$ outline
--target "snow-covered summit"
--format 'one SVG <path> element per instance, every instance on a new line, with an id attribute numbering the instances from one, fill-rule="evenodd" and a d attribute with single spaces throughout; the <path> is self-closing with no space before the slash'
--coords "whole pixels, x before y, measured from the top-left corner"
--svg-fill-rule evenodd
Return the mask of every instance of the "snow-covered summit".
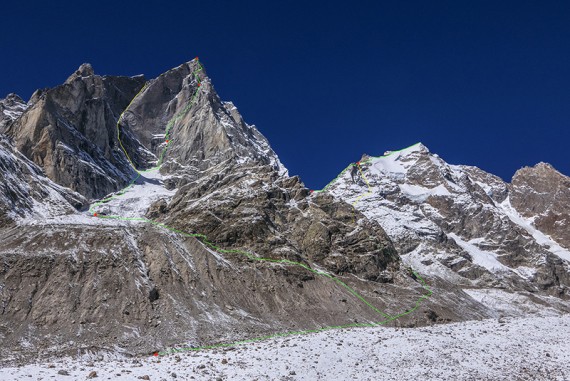
<path id="1" fill-rule="evenodd" d="M 27 105 L 21 97 L 13 93 L 9 93 L 5 99 L 0 99 L 0 134 L 8 124 L 12 122 L 16 119 L 27 109 Z"/>
<path id="2" fill-rule="evenodd" d="M 416 144 L 398 151 L 386 151 L 383 156 L 377 157 L 372 157 L 364 162 L 364 164 L 369 164 L 371 171 L 377 174 L 384 174 L 390 176 L 400 177 L 406 174 L 411 167 L 419 160 L 422 155 L 429 153 L 429 150 L 421 143 L 416 143 Z"/>
<path id="3" fill-rule="evenodd" d="M 346 171 L 326 189 L 336 197 L 350 203 L 367 217 L 376 221 L 384 228 L 399 250 L 406 262 L 423 273 L 470 287 L 495 287 L 499 284 L 511 290 L 531 290 L 570 295 L 569 249 L 545 234 L 533 222 L 536 217 L 527 213 L 524 218 L 509 203 L 509 194 L 516 196 L 521 189 L 475 167 L 449 164 L 419 143 L 401 150 L 388 151 L 382 156 L 360 161 L 351 171 Z M 550 195 L 542 187 L 539 192 L 531 192 L 534 199 L 563 197 L 563 192 L 555 191 Z M 541 174 L 548 171 L 540 164 L 534 172 Z M 539 187 L 545 182 L 532 179 Z M 524 185 L 525 193 L 529 190 L 528 180 Z M 549 279 L 546 287 L 543 279 Z M 558 179 L 559 175 L 549 175 Z M 559 213 L 564 212 L 559 205 Z"/>

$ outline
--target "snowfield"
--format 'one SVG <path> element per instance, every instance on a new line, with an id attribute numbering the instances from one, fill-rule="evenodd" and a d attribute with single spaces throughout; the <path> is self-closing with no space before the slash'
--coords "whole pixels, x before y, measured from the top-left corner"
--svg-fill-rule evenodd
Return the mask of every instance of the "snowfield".
<path id="1" fill-rule="evenodd" d="M 371 328 L 349 329 L 267 340 L 262 342 L 221 349 L 179 353 L 164 356 L 133 359 L 66 359 L 45 363 L 0 369 L 0 380 L 84 380 L 96 372 L 96 380 L 340 380 L 570 380 L 570 314 L 559 317 L 541 317 L 476 321 L 419 328 Z"/>

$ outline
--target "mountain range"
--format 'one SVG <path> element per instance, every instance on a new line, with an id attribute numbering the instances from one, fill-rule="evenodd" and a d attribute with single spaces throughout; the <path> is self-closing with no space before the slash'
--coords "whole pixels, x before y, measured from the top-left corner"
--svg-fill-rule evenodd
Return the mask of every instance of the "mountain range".
<path id="1" fill-rule="evenodd" d="M 36 91 L 27 102 L 13 93 L 0 101 L 0 331 L 2 363 L 67 354 L 137 354 L 208 345 L 333 326 L 377 325 L 414 326 L 532 314 L 557 315 L 570 311 L 570 179 L 545 163 L 517 171 L 509 183 L 476 167 L 448 164 L 421 143 L 376 157 L 363 155 L 321 191 L 308 190 L 299 177 L 290 175 L 258 128 L 245 122 L 233 103 L 221 100 L 197 58 L 152 79 L 96 75 L 90 64 L 83 64 L 60 86 Z"/>

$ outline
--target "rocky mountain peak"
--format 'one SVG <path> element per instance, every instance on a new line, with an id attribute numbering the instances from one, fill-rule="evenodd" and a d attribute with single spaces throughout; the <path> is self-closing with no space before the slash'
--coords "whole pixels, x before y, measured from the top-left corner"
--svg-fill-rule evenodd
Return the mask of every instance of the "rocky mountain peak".
<path id="1" fill-rule="evenodd" d="M 145 78 L 135 77 L 94 76 L 92 66 L 84 63 L 63 85 L 35 92 L 28 105 L 14 116 L 13 121 L 6 124 L 5 133 L 13 139 L 19 151 L 44 170 L 46 175 L 58 184 L 69 188 L 89 198 L 97 198 L 117 189 L 132 179 L 134 173 L 127 160 L 121 152 L 117 140 L 117 119 L 135 95 L 144 86 Z"/>
<path id="2" fill-rule="evenodd" d="M 80 66 L 66 81 L 66 83 L 72 82 L 74 80 L 78 78 L 93 76 L 95 75 L 94 69 L 93 68 L 91 64 L 87 63 L 84 63 L 80 65 Z"/>
<path id="3" fill-rule="evenodd" d="M 533 218 L 535 226 L 545 233 L 555 238 L 557 242 L 565 247 L 570 249 L 570 178 L 559 172 L 550 164 L 541 162 L 532 167 L 526 167 L 518 170 L 513 177 L 510 186 L 510 200 L 513 206 L 524 216 L 528 218 Z"/>
<path id="4" fill-rule="evenodd" d="M 522 178 L 531 176 L 548 177 L 554 176 L 557 177 L 561 175 L 550 163 L 540 162 L 535 165 L 531 167 L 524 167 L 516 171 L 511 182 L 515 182 Z"/>
<path id="5" fill-rule="evenodd" d="M 5 99 L 0 99 L 0 133 L 2 133 L 7 127 L 10 124 L 22 114 L 27 107 L 27 106 L 23 99 L 16 94 L 10 92 Z"/>
<path id="6" fill-rule="evenodd" d="M 3 100 L 6 105 L 10 105 L 21 104 L 25 103 L 23 99 L 18 95 L 14 93 L 11 93 L 7 95 L 5 99 L 3 99 Z"/>
<path id="7" fill-rule="evenodd" d="M 166 171 L 175 171 L 185 167 L 190 171 L 196 172 L 205 170 L 221 163 L 234 164 L 254 163 L 271 166 L 280 173 L 285 174 L 286 170 L 265 138 L 256 127 L 245 122 L 233 103 L 221 101 L 202 65 L 195 59 L 166 72 L 150 82 L 146 88 L 134 99 L 121 121 L 121 127 L 136 134 L 140 142 L 153 156 L 143 155 L 132 147 L 125 147 L 138 167 L 154 166 L 158 161 L 168 139 L 168 148 L 163 159 Z"/>

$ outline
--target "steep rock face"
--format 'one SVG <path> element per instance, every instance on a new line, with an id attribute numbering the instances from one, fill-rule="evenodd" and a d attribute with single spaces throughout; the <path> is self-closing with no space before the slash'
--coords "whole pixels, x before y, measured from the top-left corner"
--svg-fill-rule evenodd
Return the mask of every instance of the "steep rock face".
<path id="1" fill-rule="evenodd" d="M 9 225 L 14 224 L 16 219 L 26 218 L 31 219 L 41 218 L 51 215 L 59 215 L 72 214 L 87 205 L 87 201 L 80 195 L 56 184 L 49 180 L 35 164 L 31 162 L 13 148 L 8 138 L 0 133 L 0 229 Z"/>
<path id="2" fill-rule="evenodd" d="M 533 167 L 526 167 L 517 171 L 512 180 L 510 188 L 510 199 L 513 206 L 522 216 L 533 219 L 533 225 L 542 232 L 552 237 L 558 243 L 570 250 L 570 178 L 560 173 L 550 165 L 545 163 L 540 163 Z"/>
<path id="3" fill-rule="evenodd" d="M 149 213 L 149 217 L 159 217 L 169 224 L 185 231 L 198 232 L 212 238 L 211 242 L 226 249 L 240 249 L 266 258 L 291 260 L 308 264 L 321 266 L 337 274 L 352 273 L 367 279 L 382 282 L 391 281 L 395 271 L 399 269 L 399 258 L 391 242 L 379 225 L 366 219 L 359 212 L 355 220 L 354 210 L 350 205 L 338 201 L 327 195 L 309 197 L 309 192 L 296 177 L 283 177 L 271 166 L 252 166 L 240 165 L 236 168 L 224 164 L 210 169 L 209 173 L 197 180 L 181 187 L 168 205 L 156 204 Z"/>
<path id="4" fill-rule="evenodd" d="M 143 157 L 132 147 L 126 148 L 138 167 L 157 164 L 168 140 L 168 149 L 164 158 L 165 170 L 170 173 L 184 168 L 187 173 L 202 171 L 223 162 L 230 163 L 252 162 L 263 165 L 270 165 L 283 174 L 287 172 L 263 135 L 253 126 L 246 124 L 234 105 L 230 102 L 222 102 L 198 60 L 193 60 L 169 71 L 151 81 L 148 85 L 133 101 L 121 122 L 121 126 L 136 135 L 140 142 L 154 154 L 154 161 L 149 162 L 149 157 Z"/>
<path id="5" fill-rule="evenodd" d="M 127 160 L 118 147 L 116 122 L 119 116 L 134 96 L 142 87 L 145 81 L 143 77 L 103 77 L 95 75 L 90 65 L 84 64 L 61 85 L 51 89 L 37 91 L 33 96 L 28 107 L 11 123 L 6 127 L 6 134 L 14 139 L 17 149 L 43 169 L 50 179 L 87 197 L 96 198 L 118 189 L 135 176 Z"/>
<path id="6" fill-rule="evenodd" d="M 338 180 L 326 189 L 337 197 L 352 203 L 368 217 L 376 221 L 385 229 L 406 262 L 424 274 L 435 275 L 452 283 L 470 287 L 500 287 L 511 291 L 540 292 L 565 298 L 570 297 L 569 252 L 554 251 L 542 240 L 537 239 L 538 230 L 512 207 L 509 200 L 510 187 L 499 178 L 474 167 L 449 165 L 420 143 L 401 151 L 389 152 L 378 158 L 365 157 L 358 163 L 348 168 Z"/>

